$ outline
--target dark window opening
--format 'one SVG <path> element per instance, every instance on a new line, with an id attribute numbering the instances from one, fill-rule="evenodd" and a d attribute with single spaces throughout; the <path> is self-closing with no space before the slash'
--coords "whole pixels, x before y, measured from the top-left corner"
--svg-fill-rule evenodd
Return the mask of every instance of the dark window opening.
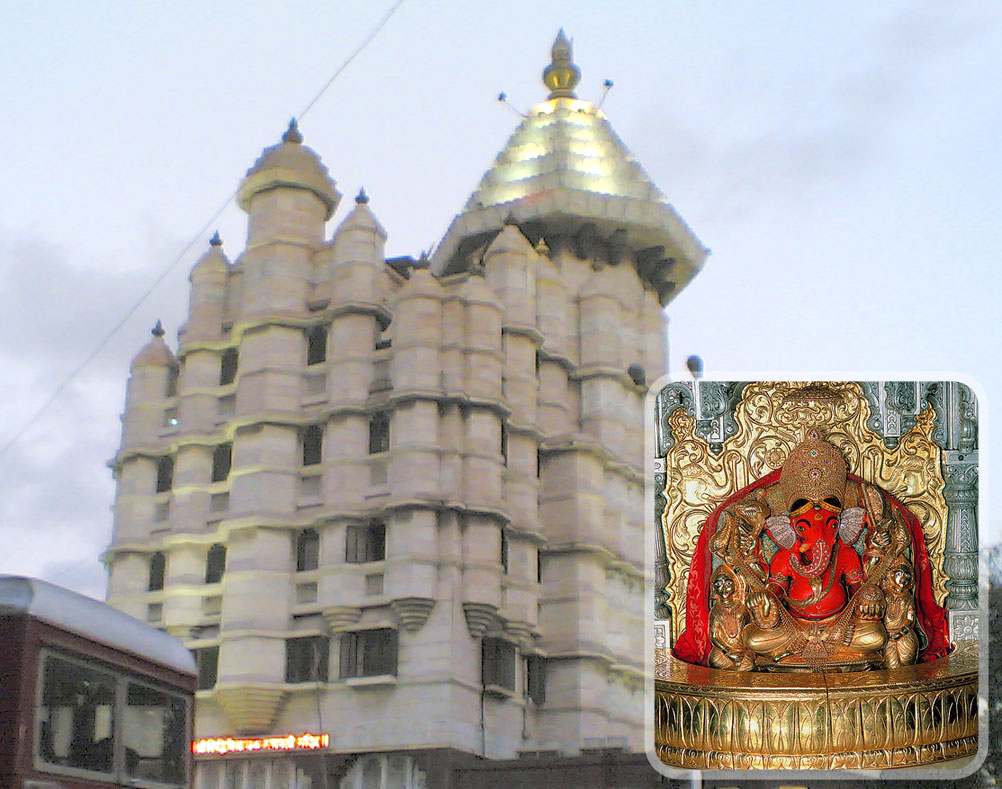
<path id="1" fill-rule="evenodd" d="M 238 348 L 227 348 L 223 353 L 221 358 L 220 375 L 219 385 L 226 385 L 231 384 L 235 380 L 238 364 Z"/>
<path id="2" fill-rule="evenodd" d="M 507 536 L 503 530 L 502 531 L 500 537 L 500 560 L 502 567 L 503 573 L 507 575 L 509 572 L 509 544 Z"/>
<path id="3" fill-rule="evenodd" d="M 303 572 L 317 569 L 319 562 L 319 535 L 315 529 L 304 529 L 298 533 L 296 540 L 296 572 Z"/>
<path id="4" fill-rule="evenodd" d="M 225 443 L 215 447 L 213 455 L 211 474 L 211 482 L 225 481 L 228 477 L 230 472 L 232 461 L 232 443 Z"/>
<path id="5" fill-rule="evenodd" d="M 217 543 L 211 546 L 208 552 L 207 556 L 205 578 L 205 583 L 217 583 L 221 581 L 225 571 L 226 557 L 226 546 Z"/>
<path id="6" fill-rule="evenodd" d="M 529 698 L 537 707 L 545 704 L 546 688 L 546 662 L 544 658 L 538 655 L 530 655 L 526 661 L 526 691 Z"/>
<path id="7" fill-rule="evenodd" d="M 542 551 L 537 548 L 536 561 L 536 571 L 537 583 L 542 583 Z"/>
<path id="8" fill-rule="evenodd" d="M 350 563 L 362 563 L 380 561 L 385 560 L 385 525 L 380 522 L 374 522 L 366 525 L 350 525 L 347 529 L 346 554 L 346 561 Z"/>
<path id="9" fill-rule="evenodd" d="M 389 450 L 390 442 L 390 425 L 388 413 L 380 412 L 375 414 L 370 418 L 369 427 L 369 453 L 373 454 L 385 452 Z"/>
<path id="10" fill-rule="evenodd" d="M 166 381 L 165 396 L 169 398 L 177 395 L 179 375 L 179 367 L 172 365 L 167 368 L 167 376 Z"/>
<path id="11" fill-rule="evenodd" d="M 537 449 L 536 466 L 536 474 L 537 478 L 541 478 L 542 458 L 542 453 Z"/>
<path id="12" fill-rule="evenodd" d="M 327 329 L 325 325 L 318 325 L 309 330 L 307 337 L 307 365 L 313 365 L 325 362 L 327 357 Z"/>
<path id="13" fill-rule="evenodd" d="M 104 773 L 112 772 L 115 733 L 121 724 L 116 715 L 116 680 L 114 676 L 51 655 L 45 658 L 41 704 L 38 714 L 39 721 L 38 754 L 47 763 Z"/>
<path id="14" fill-rule="evenodd" d="M 312 425 L 305 428 L 302 435 L 303 465 L 307 466 L 320 464 L 322 460 L 323 428 L 318 425 Z"/>
<path id="15" fill-rule="evenodd" d="M 192 650 L 197 669 L 197 690 L 204 690 L 213 688 L 217 682 L 219 646 L 213 646 L 199 648 Z"/>
<path id="16" fill-rule="evenodd" d="M 286 656 L 285 681 L 289 683 L 327 681 L 328 677 L 329 657 L 329 642 L 327 638 L 322 636 L 310 636 L 286 640 Z"/>
<path id="17" fill-rule="evenodd" d="M 397 632 L 392 629 L 377 629 L 365 631 L 347 632 L 342 635 L 340 647 L 340 678 L 387 675 L 397 675 L 397 655 L 398 651 Z"/>
<path id="18" fill-rule="evenodd" d="M 494 638 L 484 638 L 482 644 L 482 681 L 484 686 L 500 687 L 511 692 L 515 692 L 515 665 L 516 649 L 513 643 L 502 639 Z"/>
<path id="19" fill-rule="evenodd" d="M 504 466 L 508 466 L 508 437 L 506 423 L 501 423 L 500 428 L 500 452 Z"/>
<path id="20" fill-rule="evenodd" d="M 161 552 L 155 552 L 150 560 L 148 576 L 148 591 L 158 591 L 164 588 L 166 561 L 165 555 Z"/>
<path id="21" fill-rule="evenodd" d="M 157 493 L 168 491 L 172 488 L 172 482 L 174 463 L 173 459 L 170 455 L 159 457 L 157 464 L 157 470 L 156 491 Z"/>

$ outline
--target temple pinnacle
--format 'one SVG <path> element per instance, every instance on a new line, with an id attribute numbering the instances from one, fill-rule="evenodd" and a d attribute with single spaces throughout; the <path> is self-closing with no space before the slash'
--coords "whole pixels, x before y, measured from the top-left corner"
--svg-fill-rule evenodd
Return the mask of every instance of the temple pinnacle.
<path id="1" fill-rule="evenodd" d="M 363 187 L 361 187 L 359 192 L 355 199 L 356 204 L 366 204 L 369 202 L 369 198 Z"/>
<path id="2" fill-rule="evenodd" d="M 544 84 L 550 89 L 549 99 L 562 98 L 575 98 L 574 89 L 580 80 L 581 76 L 580 70 L 573 61 L 572 45 L 562 28 L 558 33 L 551 50 L 551 63 L 545 68 L 542 76 Z"/>
<path id="3" fill-rule="evenodd" d="M 303 137 L 298 127 L 297 120 L 293 117 L 290 121 L 288 128 L 281 138 L 283 143 L 290 143 L 301 144 L 303 141 Z"/>
<path id="4" fill-rule="evenodd" d="M 150 333 L 155 337 L 161 337 L 165 335 L 165 331 L 162 326 L 162 322 L 159 318 Z"/>
<path id="5" fill-rule="evenodd" d="M 223 242 L 219 234 L 218 230 L 216 230 L 211 238 L 209 242 L 211 246 L 216 247 L 221 246 Z"/>

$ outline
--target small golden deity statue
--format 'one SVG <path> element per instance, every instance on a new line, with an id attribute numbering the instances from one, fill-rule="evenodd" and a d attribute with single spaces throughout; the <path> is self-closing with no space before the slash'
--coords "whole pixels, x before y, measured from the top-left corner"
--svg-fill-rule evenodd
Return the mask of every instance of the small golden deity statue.
<path id="1" fill-rule="evenodd" d="M 742 671 L 753 670 L 755 662 L 753 653 L 745 647 L 743 639 L 743 629 L 748 621 L 748 611 L 744 604 L 735 599 L 737 580 L 733 571 L 725 565 L 721 565 L 714 574 L 710 584 L 717 599 L 710 611 L 710 639 L 713 645 L 708 658 L 709 665 L 715 668 Z"/>
<path id="2" fill-rule="evenodd" d="M 918 654 L 919 642 L 916 630 L 917 622 L 916 606 L 912 592 L 913 578 L 912 569 L 906 560 L 897 560 L 885 575 L 881 583 L 886 599 L 886 610 L 884 622 L 889 638 L 884 648 L 885 661 L 888 668 L 895 668 L 915 663 Z"/>

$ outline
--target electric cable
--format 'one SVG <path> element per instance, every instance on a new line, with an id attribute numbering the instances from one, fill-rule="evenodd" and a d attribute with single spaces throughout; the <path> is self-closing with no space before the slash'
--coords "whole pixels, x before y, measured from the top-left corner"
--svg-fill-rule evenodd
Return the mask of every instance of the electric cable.
<path id="1" fill-rule="evenodd" d="M 158 276 L 120 320 L 106 333 L 94 349 L 65 377 L 37 411 L 14 434 L 0 449 L 1 459 L 17 442 L 46 412 L 67 387 L 107 345 L 122 327 L 138 310 L 160 284 L 186 256 L 194 246 L 215 223 L 237 194 L 237 190 L 233 190 L 225 200 L 182 250 Z M 383 29 L 405 0 L 397 0 L 378 23 L 340 65 L 317 93 L 307 104 L 297 117 L 301 119 L 306 115 L 347 67 L 372 41 Z"/>

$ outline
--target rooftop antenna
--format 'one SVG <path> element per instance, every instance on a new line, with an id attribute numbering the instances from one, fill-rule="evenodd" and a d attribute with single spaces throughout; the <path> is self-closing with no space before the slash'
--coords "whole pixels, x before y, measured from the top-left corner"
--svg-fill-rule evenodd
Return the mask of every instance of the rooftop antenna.
<path id="1" fill-rule="evenodd" d="M 601 109 L 611 89 L 614 85 L 614 81 L 607 79 L 603 82 L 604 90 L 600 100 L 597 105 L 597 109 Z"/>
<path id="2" fill-rule="evenodd" d="M 510 108 L 518 115 L 523 118 L 528 116 L 512 104 L 508 100 L 506 92 L 500 92 L 497 97 L 498 102 L 502 103 L 506 105 Z"/>

